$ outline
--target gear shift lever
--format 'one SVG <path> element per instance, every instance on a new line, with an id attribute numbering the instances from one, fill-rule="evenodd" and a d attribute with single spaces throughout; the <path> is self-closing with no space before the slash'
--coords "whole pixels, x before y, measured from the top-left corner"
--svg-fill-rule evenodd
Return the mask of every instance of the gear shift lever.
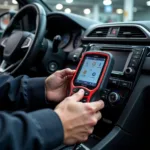
<path id="1" fill-rule="evenodd" d="M 58 51 L 58 47 L 60 43 L 62 38 L 61 37 L 60 35 L 56 35 L 53 40 L 53 46 L 52 44 L 53 49 L 53 53 L 57 53 Z"/>

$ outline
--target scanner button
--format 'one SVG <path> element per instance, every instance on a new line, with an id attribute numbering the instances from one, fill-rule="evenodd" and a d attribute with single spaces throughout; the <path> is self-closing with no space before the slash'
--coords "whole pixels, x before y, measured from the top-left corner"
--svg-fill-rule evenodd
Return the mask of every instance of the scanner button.
<path id="1" fill-rule="evenodd" d="M 85 90 L 84 96 L 89 96 L 90 93 L 89 92 Z"/>
<path id="2" fill-rule="evenodd" d="M 103 100 L 107 100 L 107 95 L 105 94 L 103 94 L 99 97 Z"/>
<path id="3" fill-rule="evenodd" d="M 86 103 L 87 101 L 86 97 L 85 99 L 84 97 L 81 101 L 81 102 Z"/>
<path id="4" fill-rule="evenodd" d="M 79 91 L 79 89 L 78 88 L 74 88 L 73 91 L 75 93 Z"/>

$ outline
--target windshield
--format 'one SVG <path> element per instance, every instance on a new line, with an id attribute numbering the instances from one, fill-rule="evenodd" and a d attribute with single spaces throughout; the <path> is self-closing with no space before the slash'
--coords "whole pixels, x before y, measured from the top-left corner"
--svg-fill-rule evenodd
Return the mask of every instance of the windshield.
<path id="1" fill-rule="evenodd" d="M 105 23 L 112 22 L 129 21 L 150 20 L 150 15 L 149 17 L 150 11 L 150 1 L 144 0 L 43 0 L 47 5 L 49 7 L 54 11 L 62 11 L 68 13 L 73 13 L 84 16 L 91 19 Z"/>

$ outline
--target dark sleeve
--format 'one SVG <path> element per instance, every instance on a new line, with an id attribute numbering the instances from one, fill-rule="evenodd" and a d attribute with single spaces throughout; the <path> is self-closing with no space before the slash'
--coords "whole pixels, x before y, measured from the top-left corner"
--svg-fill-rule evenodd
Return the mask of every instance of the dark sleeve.
<path id="1" fill-rule="evenodd" d="M 36 111 L 28 114 L 23 112 L 16 112 L 11 115 L 1 112 L 0 115 L 0 149 L 3 150 L 9 149 L 14 150 L 51 150 L 62 144 L 64 136 L 62 124 L 57 114 L 53 111 L 49 109 L 43 109 L 45 110 Z"/>
<path id="2" fill-rule="evenodd" d="M 36 109 L 48 107 L 48 106 L 45 100 L 45 78 L 30 78 L 26 76 L 21 76 L 14 78 L 12 76 L 8 75 L 1 75 L 0 78 L 0 109 L 3 110 L 14 110 L 23 109 L 27 107 L 34 110 Z"/>

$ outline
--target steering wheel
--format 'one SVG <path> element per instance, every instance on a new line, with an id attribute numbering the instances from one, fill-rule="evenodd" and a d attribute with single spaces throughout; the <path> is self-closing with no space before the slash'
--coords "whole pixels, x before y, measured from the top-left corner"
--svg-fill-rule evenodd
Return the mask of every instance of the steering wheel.
<path id="1" fill-rule="evenodd" d="M 34 3 L 35 4 L 31 4 L 27 5 L 20 10 L 13 18 L 8 26 L 4 32 L 2 36 L 2 41 L 1 39 L 0 45 L 4 48 L 2 56 L 2 61 L 0 65 L 0 73 L 4 73 L 6 72 L 10 74 L 13 74 L 17 72 L 22 69 L 26 69 L 30 67 L 35 61 L 38 54 L 39 53 L 41 44 L 43 41 L 46 28 L 46 13 L 44 9 L 40 4 Z M 36 14 L 35 16 L 36 24 L 35 34 L 25 31 L 14 31 L 14 28 L 15 24 L 28 14 L 30 15 L 31 11 L 32 12 Z"/>

